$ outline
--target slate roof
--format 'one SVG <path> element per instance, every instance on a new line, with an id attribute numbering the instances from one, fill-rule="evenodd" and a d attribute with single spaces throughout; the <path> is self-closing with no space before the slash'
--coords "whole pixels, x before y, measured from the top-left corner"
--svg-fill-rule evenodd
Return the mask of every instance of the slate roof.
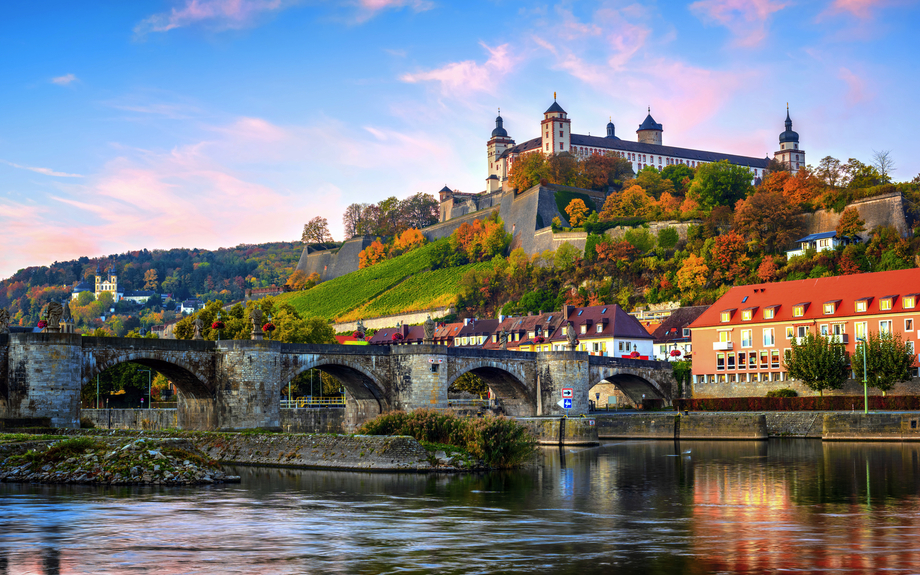
<path id="1" fill-rule="evenodd" d="M 899 313 L 912 310 L 903 307 L 903 296 L 920 291 L 920 268 L 859 274 L 793 281 L 757 284 L 733 287 L 691 324 L 691 328 L 718 326 L 735 326 L 747 323 L 769 323 L 796 322 L 809 323 L 815 320 L 830 322 L 837 320 L 860 318 L 860 316 Z M 776 315 L 771 319 L 764 319 L 761 310 L 756 310 L 751 322 L 741 321 L 741 313 L 735 312 L 729 322 L 721 322 L 720 312 L 732 309 L 738 310 L 773 307 Z M 891 295 L 897 296 L 890 310 L 881 310 L 879 300 Z M 793 317 L 793 306 L 802 303 L 810 303 L 802 317 Z M 823 304 L 839 300 L 835 314 L 823 314 Z M 855 312 L 855 301 L 867 300 L 867 312 Z"/>
<path id="2" fill-rule="evenodd" d="M 515 350 L 521 345 L 526 345 L 535 343 L 529 336 L 530 332 L 536 332 L 539 327 L 540 335 L 550 342 L 551 337 L 562 324 L 564 318 L 561 312 L 556 311 L 540 314 L 505 318 L 496 328 L 494 333 L 499 333 L 503 327 L 509 335 L 507 350 Z M 501 342 L 492 342 L 491 336 L 483 346 L 484 349 L 501 349 Z M 514 341 L 513 335 L 520 334 L 519 341 Z"/>
<path id="3" fill-rule="evenodd" d="M 654 339 L 638 320 L 624 311 L 617 303 L 609 305 L 603 305 L 573 308 L 570 312 L 566 322 L 571 321 L 579 337 L 585 339 L 610 337 L 632 339 L 645 339 L 649 340 Z M 551 340 L 557 342 L 566 340 L 565 329 L 559 329 L 553 335 Z M 600 333 L 596 331 L 596 325 L 605 321 L 607 322 Z M 589 325 L 586 334 L 581 334 L 581 325 Z"/>
<path id="4" fill-rule="evenodd" d="M 756 158 L 730 154 L 697 150 L 670 146 L 642 143 L 605 137 L 571 134 L 571 146 L 598 148 L 620 151 L 676 157 L 695 161 L 712 162 L 726 160 L 733 164 L 746 166 L 754 168 L 766 169 L 769 161 L 765 158 Z M 500 157 L 522 153 L 542 146 L 542 138 L 534 138 L 504 151 Z"/>
<path id="5" fill-rule="evenodd" d="M 155 291 L 143 290 L 139 290 L 135 291 L 129 291 L 124 293 L 123 297 L 127 298 L 132 297 L 152 297 L 156 295 Z"/>
<path id="6" fill-rule="evenodd" d="M 552 105 L 544 112 L 544 114 L 555 113 L 566 113 L 559 104 L 555 101 L 554 101 Z"/>
<path id="7" fill-rule="evenodd" d="M 94 291 L 95 287 L 94 284 L 84 280 L 74 286 L 73 291 L 74 293 L 86 291 Z"/>
<path id="8" fill-rule="evenodd" d="M 369 345 L 389 345 L 407 343 L 421 343 L 424 338 L 424 328 L 422 325 L 410 326 L 404 324 L 398 328 L 387 328 L 379 330 L 369 341 Z M 399 334 L 397 339 L 393 339 L 393 334 Z"/>
<path id="9" fill-rule="evenodd" d="M 823 232 L 819 233 L 811 234 L 796 241 L 795 243 L 809 242 L 821 239 L 833 238 L 837 235 L 835 231 L 831 231 L 829 232 Z"/>
<path id="10" fill-rule="evenodd" d="M 655 344 L 662 344 L 674 342 L 682 342 L 689 341 L 691 338 L 683 336 L 683 329 L 690 326 L 699 316 L 707 310 L 711 306 L 690 306 L 676 309 L 656 327 L 652 334 Z"/>
<path id="11" fill-rule="evenodd" d="M 655 122 L 651 115 L 650 116 L 650 112 L 637 131 L 649 130 L 653 130 L 662 131 L 664 127 L 660 124 Z"/>

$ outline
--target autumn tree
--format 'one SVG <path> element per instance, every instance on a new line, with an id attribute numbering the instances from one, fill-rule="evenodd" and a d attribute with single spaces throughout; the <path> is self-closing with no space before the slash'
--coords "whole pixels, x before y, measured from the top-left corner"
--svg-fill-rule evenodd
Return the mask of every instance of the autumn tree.
<path id="1" fill-rule="evenodd" d="M 372 242 L 372 243 L 359 253 L 359 270 L 376 264 L 386 259 L 387 255 L 387 248 L 379 239 Z"/>
<path id="2" fill-rule="evenodd" d="M 302 237 L 302 241 L 307 244 L 316 243 L 323 243 L 332 241 L 332 237 L 329 231 L 328 221 L 324 217 L 317 216 L 310 220 L 304 227 Z"/>
<path id="3" fill-rule="evenodd" d="M 732 283 L 742 278 L 747 272 L 746 265 L 748 261 L 747 254 L 747 247 L 744 237 L 734 231 L 715 237 L 711 252 L 715 279 L 723 279 Z"/>
<path id="4" fill-rule="evenodd" d="M 653 199 L 647 195 L 645 191 L 639 185 L 634 185 L 618 193 L 611 194 L 606 200 L 599 216 L 601 221 L 609 221 L 619 217 L 629 217 L 638 216 L 643 217 L 648 215 L 649 208 L 653 205 Z"/>
<path id="5" fill-rule="evenodd" d="M 691 292 L 700 287 L 702 287 L 708 282 L 710 271 L 703 258 L 691 253 L 684 261 L 677 273 L 678 288 L 684 292 Z"/>
<path id="6" fill-rule="evenodd" d="M 674 193 L 675 187 L 671 179 L 664 177 L 662 173 L 652 166 L 648 166 L 640 170 L 633 181 L 627 183 L 627 185 L 633 184 L 638 185 L 644 189 L 646 193 L 657 200 L 665 193 L 671 194 Z"/>
<path id="7" fill-rule="evenodd" d="M 811 173 L 808 169 L 803 167 L 796 172 L 796 174 L 786 179 L 783 188 L 783 195 L 794 205 L 804 204 L 810 202 L 819 196 L 824 190 L 824 186 L 823 182 Z"/>
<path id="8" fill-rule="evenodd" d="M 868 342 L 860 345 L 853 359 L 852 364 L 857 379 L 863 379 L 863 354 L 865 353 L 867 380 L 869 385 L 878 389 L 885 395 L 897 383 L 911 380 L 910 370 L 916 356 L 912 352 L 900 334 L 870 332 L 868 336 Z"/>
<path id="9" fill-rule="evenodd" d="M 782 194 L 775 192 L 770 192 L 760 188 L 753 195 L 737 203 L 734 216 L 734 227 L 738 232 L 757 244 L 767 253 L 773 253 L 800 237 L 802 225 L 798 218 L 798 212 Z"/>
<path id="10" fill-rule="evenodd" d="M 577 186 L 579 177 L 579 163 L 576 158 L 568 152 L 554 154 L 546 161 L 547 173 L 547 179 L 549 183 L 561 185 Z"/>
<path id="11" fill-rule="evenodd" d="M 520 193 L 540 183 L 548 178 L 548 168 L 545 156 L 540 151 L 519 156 L 513 163 L 509 175 L 509 185 Z"/>
<path id="12" fill-rule="evenodd" d="M 409 228 L 394 239 L 392 250 L 391 257 L 407 253 L 415 249 L 424 245 L 427 241 L 424 235 L 417 229 L 413 228 Z"/>
<path id="13" fill-rule="evenodd" d="M 705 209 L 710 209 L 719 205 L 733 206 L 739 200 L 747 196 L 752 189 L 751 183 L 753 175 L 747 167 L 732 164 L 724 160 L 716 162 L 704 164 L 696 168 L 696 174 L 687 195 L 695 200 Z"/>
<path id="14" fill-rule="evenodd" d="M 158 273 L 156 269 L 152 268 L 146 271 L 144 275 L 144 282 L 145 280 L 144 289 L 147 290 L 156 291 L 158 287 Z"/>
<path id="15" fill-rule="evenodd" d="M 571 227 L 579 227 L 585 220 L 590 210 L 580 198 L 574 198 L 565 209 L 565 211 L 568 216 L 568 220 Z"/>
<path id="16" fill-rule="evenodd" d="M 808 388 L 819 392 L 822 396 L 825 390 L 839 389 L 843 386 L 849 375 L 848 356 L 845 345 L 835 342 L 830 338 L 822 337 L 809 333 L 800 343 L 795 339 L 791 339 L 791 349 L 786 351 L 784 361 L 789 378 L 800 381 Z"/>
<path id="17" fill-rule="evenodd" d="M 842 214 L 835 231 L 839 238 L 845 238 L 854 239 L 858 237 L 860 233 L 865 232 L 865 222 L 861 218 L 858 210 L 851 206 L 846 208 Z"/>

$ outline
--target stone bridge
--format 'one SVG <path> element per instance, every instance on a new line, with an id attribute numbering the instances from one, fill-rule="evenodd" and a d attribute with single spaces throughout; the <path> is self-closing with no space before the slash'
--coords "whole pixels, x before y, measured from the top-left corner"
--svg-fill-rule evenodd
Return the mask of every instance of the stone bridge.
<path id="1" fill-rule="evenodd" d="M 78 427 L 81 387 L 92 384 L 97 374 L 123 362 L 133 362 L 164 374 L 178 388 L 178 425 L 184 429 L 212 429 L 277 428 L 280 424 L 280 401 L 282 388 L 304 371 L 314 368 L 332 375 L 344 385 L 349 403 L 367 418 L 385 411 L 448 407 L 448 386 L 465 373 L 475 373 L 489 385 L 509 415 L 528 416 L 562 414 L 557 405 L 563 387 L 574 388 L 573 414 L 588 412 L 589 389 L 601 382 L 612 382 L 636 403 L 644 395 L 671 401 L 675 387 L 669 364 L 661 362 L 591 356 L 584 352 L 546 352 L 536 353 L 458 348 L 431 345 L 381 346 L 306 345 L 252 340 L 202 341 L 83 337 L 73 334 L 20 333 L 0 335 L 0 418 L 50 418 L 55 427 Z"/>

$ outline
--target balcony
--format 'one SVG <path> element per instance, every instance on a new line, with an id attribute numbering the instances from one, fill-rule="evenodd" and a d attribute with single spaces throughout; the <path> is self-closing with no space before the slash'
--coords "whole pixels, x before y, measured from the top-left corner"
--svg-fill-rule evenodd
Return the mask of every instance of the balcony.
<path id="1" fill-rule="evenodd" d="M 839 344 L 848 344 L 848 334 L 831 334 L 823 337 L 826 337 L 830 343 Z M 806 337 L 797 337 L 793 339 L 797 345 L 802 345 L 806 342 Z"/>
<path id="2" fill-rule="evenodd" d="M 733 343 L 729 341 L 730 342 L 713 342 L 713 351 L 728 351 L 733 350 Z"/>

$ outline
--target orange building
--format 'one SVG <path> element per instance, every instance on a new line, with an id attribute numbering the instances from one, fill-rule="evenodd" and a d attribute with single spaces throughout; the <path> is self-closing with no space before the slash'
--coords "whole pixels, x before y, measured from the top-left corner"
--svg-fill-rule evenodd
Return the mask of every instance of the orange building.
<path id="1" fill-rule="evenodd" d="M 845 345 L 852 358 L 857 354 L 857 340 L 875 332 L 901 334 L 913 352 L 918 340 L 917 322 L 920 318 L 920 269 L 902 270 L 733 287 L 690 325 L 693 350 L 693 385 L 717 384 L 723 395 L 745 395 L 745 393 L 729 393 L 724 385 L 769 381 L 787 381 L 782 359 L 793 339 L 803 337 L 809 333 L 830 337 Z M 754 386 L 738 386 L 740 390 Z"/>

